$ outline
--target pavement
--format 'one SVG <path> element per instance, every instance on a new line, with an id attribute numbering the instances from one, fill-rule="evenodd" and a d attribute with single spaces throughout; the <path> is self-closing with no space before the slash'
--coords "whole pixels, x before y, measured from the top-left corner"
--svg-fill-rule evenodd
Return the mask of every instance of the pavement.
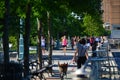
<path id="1" fill-rule="evenodd" d="M 47 80 L 63 80 L 60 78 L 60 74 L 58 66 L 58 62 L 62 64 L 63 63 L 68 63 L 68 65 L 67 76 L 64 76 L 64 80 L 76 80 L 78 79 L 73 79 L 75 76 L 74 72 L 77 70 L 76 65 L 76 63 L 73 63 L 72 60 L 75 50 L 67 49 L 66 54 L 65 56 L 61 48 L 60 50 L 59 50 L 53 50 L 52 56 L 53 62 L 54 65 L 52 69 L 53 69 L 53 74 L 54 75 L 50 76 L 46 73 L 44 73 L 44 75 L 46 79 Z M 111 49 L 110 53 L 109 51 L 109 56 L 114 58 L 120 58 L 120 49 Z M 118 77 L 112 76 L 116 78 L 112 78 L 108 80 L 120 80 L 120 60 L 118 59 L 116 61 L 115 59 L 113 63 L 116 65 L 116 63 L 119 69 L 117 69 L 118 71 L 116 72 L 118 72 L 117 76 Z M 11 60 L 16 61 L 16 59 L 14 55 L 13 57 L 15 58 L 11 58 Z M 44 53 L 44 56 L 47 56 L 48 54 L 47 50 L 45 55 Z M 91 69 L 88 68 L 87 71 L 90 72 L 91 72 Z M 91 51 L 89 51 L 89 56 L 91 56 Z M 88 79 L 91 80 L 97 80 L 95 79 Z M 115 72 L 114 75 L 116 75 Z M 40 79 L 35 79 L 38 80 Z M 101 78 L 100 80 L 102 80 Z M 113 64 L 112 65 L 113 67 Z"/>
<path id="2" fill-rule="evenodd" d="M 76 71 L 76 63 L 73 63 L 72 60 L 75 50 L 71 50 L 69 47 L 66 51 L 66 55 L 65 56 L 62 49 L 58 50 L 54 50 L 52 51 L 52 55 L 53 63 L 54 65 L 52 69 L 53 69 L 53 74 L 54 75 L 50 76 L 46 73 L 44 73 L 44 75 L 46 79 L 47 80 L 61 80 L 60 75 L 59 69 L 58 66 L 58 61 L 60 64 L 64 63 L 68 63 L 67 76 L 64 77 L 64 80 L 72 80 L 72 75 L 73 77 L 72 73 L 75 71 Z M 18 53 L 14 52 L 12 53 L 10 53 L 10 60 L 13 61 L 17 62 L 17 58 L 18 58 L 16 54 Z M 45 51 L 45 55 L 44 53 L 43 56 L 48 56 L 48 51 Z M 35 56 L 31 56 L 30 60 L 31 59 L 35 59 L 36 57 Z M 40 79 L 35 79 L 38 80 Z"/>
<path id="3" fill-rule="evenodd" d="M 49 80 L 61 80 L 60 75 L 58 64 L 59 61 L 60 64 L 67 63 L 68 63 L 67 76 L 64 76 L 64 80 L 72 80 L 72 76 L 74 76 L 72 74 L 75 70 L 76 72 L 77 67 L 76 69 L 76 63 L 73 63 L 72 60 L 75 50 L 70 50 L 70 49 L 66 51 L 66 55 L 65 56 L 62 50 L 53 50 L 53 59 L 54 63 L 53 61 L 54 66 L 53 69 L 53 74 L 55 74 L 51 77 L 48 77 L 47 75 L 46 79 Z"/>
<path id="4" fill-rule="evenodd" d="M 68 75 L 64 77 L 64 80 L 81 80 L 79 79 L 72 79 L 76 76 L 75 73 L 76 69 L 77 71 L 76 64 L 77 63 L 72 63 L 71 60 L 72 62 L 72 58 L 74 54 L 75 50 L 67 50 L 66 52 L 66 56 L 64 56 L 64 54 L 62 50 L 53 50 L 53 58 L 55 66 L 53 68 L 54 76 L 50 77 L 46 78 L 48 77 L 45 78 L 48 80 L 63 80 L 61 79 L 60 79 L 60 75 L 58 66 L 58 62 L 63 63 L 67 63 L 69 64 L 67 74 Z M 103 74 L 104 77 L 104 73 L 106 78 L 107 77 L 106 80 L 108 80 L 109 77 L 109 80 L 120 80 L 120 72 L 119 72 L 120 70 L 120 59 L 115 59 L 115 60 L 110 61 L 110 64 L 108 68 L 110 67 L 110 71 L 107 71 L 110 72 L 110 74 L 108 73 L 106 76 L 105 72 L 102 73 L 102 72 L 99 72 L 100 75 L 100 73 Z M 118 49 L 111 49 L 111 51 L 109 53 L 109 57 L 114 58 L 118 58 L 118 57 L 120 58 L 120 50 Z M 89 80 L 98 80 L 102 80 L 104 78 L 98 79 L 94 78 L 94 79 L 93 78 L 89 78 Z M 89 68 L 87 68 L 87 72 L 89 73 L 89 77 L 91 73 L 91 69 Z M 91 56 L 91 51 L 89 51 L 89 56 Z M 114 66 L 116 67 L 117 65 L 117 68 L 113 68 Z M 116 69 L 117 71 L 118 73 L 116 73 Z M 95 73 L 94 77 L 96 75 Z"/>

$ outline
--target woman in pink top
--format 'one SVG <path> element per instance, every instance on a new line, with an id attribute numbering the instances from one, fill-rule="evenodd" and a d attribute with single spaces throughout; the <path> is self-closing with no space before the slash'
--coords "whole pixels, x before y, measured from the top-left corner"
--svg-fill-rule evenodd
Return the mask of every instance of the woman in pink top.
<path id="1" fill-rule="evenodd" d="M 64 55 L 66 55 L 66 53 L 67 41 L 66 36 L 63 36 L 62 39 L 62 44 Z"/>

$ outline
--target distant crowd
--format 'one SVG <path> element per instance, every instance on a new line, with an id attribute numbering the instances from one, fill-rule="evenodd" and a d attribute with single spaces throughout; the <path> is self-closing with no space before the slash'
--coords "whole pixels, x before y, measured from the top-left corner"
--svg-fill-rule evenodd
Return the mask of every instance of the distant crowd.
<path id="1" fill-rule="evenodd" d="M 86 46 L 90 49 L 96 41 L 98 43 L 98 45 L 102 44 L 107 41 L 107 40 L 106 36 L 92 37 L 94 36 L 90 37 L 85 37 L 80 38 L 79 36 L 74 36 L 76 37 L 72 37 L 71 40 L 71 45 L 72 49 L 75 49 L 76 48 L 76 44 L 83 38 L 86 40 Z"/>
<path id="2" fill-rule="evenodd" d="M 91 48 L 95 42 L 98 42 L 98 46 L 100 42 L 100 44 L 101 44 L 105 42 L 107 40 L 106 37 L 107 36 L 101 36 L 97 37 L 91 36 L 93 37 L 79 37 L 81 36 L 68 37 L 65 35 L 63 36 L 59 39 L 59 43 L 58 41 L 57 43 L 58 40 L 54 39 L 52 39 L 52 43 L 53 49 L 57 49 L 55 48 L 59 46 L 59 48 L 63 48 L 64 53 L 64 55 L 67 47 L 68 47 L 72 49 L 73 50 L 75 50 L 78 42 L 83 38 L 86 40 L 86 44 L 85 44 L 90 50 Z M 43 35 L 41 38 L 41 45 L 43 52 L 44 53 L 45 53 L 45 49 L 47 49 L 47 41 L 45 37 Z"/>

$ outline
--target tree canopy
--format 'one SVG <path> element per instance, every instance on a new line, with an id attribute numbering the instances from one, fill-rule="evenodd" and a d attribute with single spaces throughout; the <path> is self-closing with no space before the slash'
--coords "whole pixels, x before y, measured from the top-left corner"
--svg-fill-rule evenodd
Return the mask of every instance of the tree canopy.
<path id="1" fill-rule="evenodd" d="M 51 20 L 51 25 L 52 35 L 55 39 L 58 34 L 60 34 L 60 35 L 65 33 L 70 36 L 79 35 L 101 35 L 101 29 L 103 33 L 104 31 L 101 24 L 102 24 L 102 19 L 101 14 L 102 16 L 101 5 L 101 1 L 103 0 L 74 0 L 76 1 L 70 0 L 66 0 L 62 1 L 58 0 L 45 0 L 47 1 L 41 0 L 30 0 L 30 4 L 32 5 L 31 22 L 31 37 L 30 35 L 32 41 L 31 41 L 34 45 L 34 39 L 36 39 L 37 31 L 37 23 L 36 18 L 40 18 L 42 21 L 42 27 L 43 25 L 42 33 L 47 36 L 47 29 L 48 31 L 47 24 L 47 10 L 50 14 Z M 10 34 L 8 34 L 12 36 L 16 36 L 22 31 L 23 35 L 24 33 L 24 29 L 20 29 L 19 20 L 21 17 L 23 20 L 27 17 L 25 15 L 26 9 L 26 5 L 29 0 L 23 1 L 25 0 L 19 0 L 21 1 L 15 0 L 11 0 L 10 3 Z M 4 0 L 2 0 L 0 3 L 0 10 L 1 14 L 0 15 L 0 19 L 3 19 L 4 17 L 4 9 L 5 11 L 4 4 Z M 71 15 L 72 11 L 73 12 L 79 16 L 81 17 L 81 19 L 75 18 L 76 17 Z M 0 29 L 2 33 L 2 25 L 0 25 Z M 93 29 L 92 31 L 91 29 L 92 27 Z M 1 33 L 0 33 L 1 35 L 3 34 Z M 98 32 L 100 33 L 95 33 Z M 89 31 L 91 30 L 91 32 Z M 91 25 L 91 28 L 90 27 Z"/>

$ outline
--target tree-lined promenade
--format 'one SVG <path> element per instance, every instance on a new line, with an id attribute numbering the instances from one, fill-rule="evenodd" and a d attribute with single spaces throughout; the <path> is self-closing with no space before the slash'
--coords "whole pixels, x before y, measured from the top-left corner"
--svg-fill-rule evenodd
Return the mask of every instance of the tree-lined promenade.
<path id="1" fill-rule="evenodd" d="M 0 38 L 1 36 L 3 42 L 4 60 L 3 64 L 5 64 L 5 67 L 4 72 L 8 72 L 6 70 L 7 64 L 9 64 L 9 43 L 12 43 L 13 46 L 12 49 L 17 51 L 19 54 L 19 42 L 20 34 L 23 34 L 24 51 L 23 55 L 24 67 L 24 77 L 26 78 L 29 74 L 29 46 L 33 45 L 38 47 L 38 61 L 41 63 L 42 63 L 42 59 L 41 41 L 41 37 L 42 35 L 46 36 L 48 46 L 49 56 L 49 64 L 52 64 L 52 38 L 55 39 L 57 39 L 59 41 L 61 36 L 65 35 L 63 34 L 70 36 L 78 35 L 82 36 L 86 35 L 87 36 L 93 36 L 108 35 L 107 31 L 104 30 L 102 26 L 102 19 L 101 0 L 88 0 L 84 1 L 80 0 L 73 1 L 71 0 L 59 1 L 55 1 L 45 0 L 47 1 L 41 0 L 34 0 L 36 1 L 26 0 L 28 1 L 22 0 L 18 1 L 16 0 L 12 1 L 8 0 L 1 0 L 0 3 L 0 14 Z M 20 19 L 22 19 L 23 23 L 22 25 L 20 23 Z M 40 66 L 40 68 L 42 68 L 42 64 Z M 21 26 L 23 26 L 21 29 L 20 25 Z"/>

